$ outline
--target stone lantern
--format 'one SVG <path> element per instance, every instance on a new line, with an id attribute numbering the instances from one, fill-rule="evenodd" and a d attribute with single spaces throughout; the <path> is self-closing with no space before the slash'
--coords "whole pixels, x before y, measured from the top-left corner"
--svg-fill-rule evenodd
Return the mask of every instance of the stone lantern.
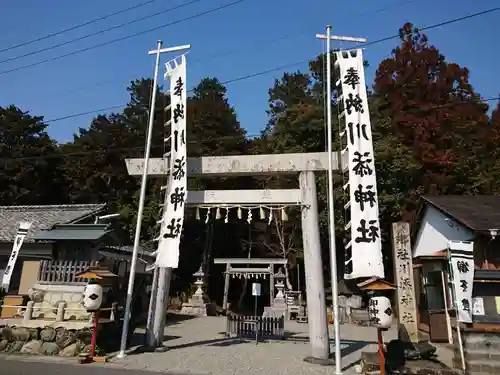
<path id="1" fill-rule="evenodd" d="M 216 315 L 216 309 L 214 304 L 210 303 L 208 298 L 206 297 L 203 289 L 204 285 L 204 280 L 205 274 L 201 267 L 193 275 L 197 281 L 193 282 L 197 289 L 188 302 L 182 304 L 181 313 L 185 314 L 201 316 Z"/>
<path id="2" fill-rule="evenodd" d="M 274 300 L 275 304 L 278 304 L 285 303 L 285 294 L 284 296 L 285 280 L 286 276 L 283 272 L 281 267 L 278 272 L 274 274 L 275 286 L 277 290 L 277 292 L 276 296 Z"/>
<path id="3" fill-rule="evenodd" d="M 200 304 L 204 303 L 204 293 L 203 289 L 204 283 L 204 277 L 205 275 L 202 269 L 202 266 L 200 266 L 199 270 L 192 275 L 197 279 L 194 283 L 194 284 L 197 288 L 195 292 L 192 297 L 193 299 L 193 303 L 199 302 Z"/>

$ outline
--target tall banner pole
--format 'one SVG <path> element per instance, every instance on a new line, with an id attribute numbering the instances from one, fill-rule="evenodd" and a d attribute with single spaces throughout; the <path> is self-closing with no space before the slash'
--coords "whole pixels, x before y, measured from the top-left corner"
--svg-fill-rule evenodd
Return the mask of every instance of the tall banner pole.
<path id="1" fill-rule="evenodd" d="M 355 42 L 366 42 L 365 38 L 358 38 L 335 36 L 331 34 L 332 25 L 326 25 L 326 35 L 321 34 L 317 34 L 315 38 L 322 39 L 326 39 L 326 100 L 327 122 L 327 143 L 328 165 L 328 201 L 329 223 L 330 270 L 331 278 L 332 299 L 335 346 L 335 371 L 336 375 L 342 375 L 342 367 L 341 362 L 342 358 L 341 353 L 339 309 L 338 289 L 337 258 L 335 231 L 335 223 L 334 204 L 333 167 L 332 162 L 333 154 L 332 103 L 332 90 L 331 83 L 332 79 L 331 64 L 331 40 L 337 40 Z M 343 171 L 343 164 L 341 168 Z"/>
<path id="2" fill-rule="evenodd" d="M 156 98 L 158 73 L 160 60 L 160 52 L 162 44 L 161 39 L 157 43 L 155 71 L 154 74 L 153 87 L 149 117 L 147 132 L 146 144 L 144 154 L 144 166 L 141 183 L 137 217 L 132 257 L 131 261 L 125 309 L 125 313 L 123 323 L 121 339 L 120 350 L 117 357 L 122 359 L 125 355 L 131 310 L 131 305 L 133 297 L 137 258 L 139 249 L 141 229 L 145 198 L 150 151 L 152 139 L 152 134 L 154 119 L 154 113 Z"/>
<path id="3" fill-rule="evenodd" d="M 335 231 L 334 197 L 333 188 L 333 170 L 332 159 L 333 155 L 332 146 L 333 142 L 332 129 L 332 114 L 331 81 L 332 77 L 331 70 L 331 27 L 329 24 L 326 28 L 327 35 L 326 42 L 327 77 L 326 76 L 327 96 L 327 133 L 328 173 L 328 200 L 329 222 L 330 267 L 331 280 L 334 333 L 335 343 L 335 358 L 336 374 L 341 374 L 341 356 L 340 331 L 338 289 L 337 262 Z"/>
<path id="4" fill-rule="evenodd" d="M 190 46 L 183 46 L 167 48 L 162 49 L 162 40 L 157 41 L 157 49 L 148 52 L 149 55 L 156 55 L 156 60 L 154 73 L 153 86 L 147 132 L 146 144 L 144 154 L 144 161 L 139 200 L 137 218 L 132 257 L 130 268 L 129 280 L 127 290 L 127 294 L 121 339 L 120 348 L 117 358 L 124 358 L 125 354 L 131 310 L 131 305 L 133 298 L 133 291 L 135 279 L 136 266 L 139 247 L 143 212 L 144 208 L 147 178 L 149 166 L 149 159 L 152 139 L 156 99 L 158 75 L 160 60 L 160 54 L 166 52 L 172 52 L 190 48 Z"/>

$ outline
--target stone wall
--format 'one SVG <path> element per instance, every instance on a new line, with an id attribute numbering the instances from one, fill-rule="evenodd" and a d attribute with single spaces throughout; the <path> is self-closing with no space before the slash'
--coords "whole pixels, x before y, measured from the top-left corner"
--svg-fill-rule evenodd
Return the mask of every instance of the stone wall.
<path id="1" fill-rule="evenodd" d="M 12 354 L 41 355 L 68 357 L 77 356 L 82 353 L 88 353 L 90 349 L 91 335 L 91 328 L 87 327 L 79 329 L 70 329 L 63 327 L 55 327 L 47 326 L 43 328 L 39 328 L 15 326 L 6 326 L 0 329 L 0 352 Z M 99 326 L 97 341 L 97 354 L 104 354 L 104 349 L 109 347 L 109 339 L 114 336 L 115 342 L 118 336 L 116 334 L 119 330 L 118 324 L 112 323 L 107 323 Z"/>
<path id="2" fill-rule="evenodd" d="M 465 329 L 461 331 L 466 363 L 469 373 L 500 374 L 500 332 L 487 332 L 476 329 Z M 461 358 L 457 333 L 454 329 L 454 349 L 453 362 L 455 368 L 462 368 Z"/>

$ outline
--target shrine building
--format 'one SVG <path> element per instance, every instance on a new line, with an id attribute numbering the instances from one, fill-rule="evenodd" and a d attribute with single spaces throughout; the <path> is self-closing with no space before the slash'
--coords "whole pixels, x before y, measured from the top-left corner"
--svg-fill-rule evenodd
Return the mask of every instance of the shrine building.
<path id="1" fill-rule="evenodd" d="M 449 241 L 473 241 L 474 274 L 473 289 L 472 324 L 465 324 L 464 329 L 477 331 L 500 332 L 500 251 L 500 196 L 465 196 L 444 195 L 421 197 L 415 219 L 411 226 L 413 268 L 418 324 L 419 330 L 428 333 L 431 342 L 447 342 L 452 343 L 456 328 L 453 288 L 451 282 L 448 253 Z"/>

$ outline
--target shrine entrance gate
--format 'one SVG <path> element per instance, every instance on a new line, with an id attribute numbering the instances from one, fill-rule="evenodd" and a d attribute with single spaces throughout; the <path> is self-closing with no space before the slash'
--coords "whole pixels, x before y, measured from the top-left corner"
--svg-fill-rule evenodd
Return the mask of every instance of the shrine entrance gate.
<path id="1" fill-rule="evenodd" d="M 260 204 L 301 204 L 302 230 L 306 284 L 309 336 L 311 347 L 311 357 L 327 360 L 329 356 L 329 344 L 323 273 L 323 264 L 321 254 L 315 172 L 325 172 L 328 167 L 328 155 L 325 151 L 320 153 L 301 153 L 257 155 L 217 156 L 212 157 L 188 158 L 186 165 L 188 176 L 208 177 L 213 176 L 232 176 L 275 175 L 280 174 L 299 175 L 299 189 L 271 190 L 230 190 L 188 191 L 187 205 Z M 150 177 L 162 177 L 169 172 L 169 159 L 154 158 L 150 159 L 147 172 Z M 129 174 L 138 176 L 142 175 L 144 167 L 144 159 L 126 159 L 126 166 Z M 335 153 L 332 162 L 333 170 L 339 170 L 339 161 Z M 250 259 L 244 259 L 245 263 Z"/>

